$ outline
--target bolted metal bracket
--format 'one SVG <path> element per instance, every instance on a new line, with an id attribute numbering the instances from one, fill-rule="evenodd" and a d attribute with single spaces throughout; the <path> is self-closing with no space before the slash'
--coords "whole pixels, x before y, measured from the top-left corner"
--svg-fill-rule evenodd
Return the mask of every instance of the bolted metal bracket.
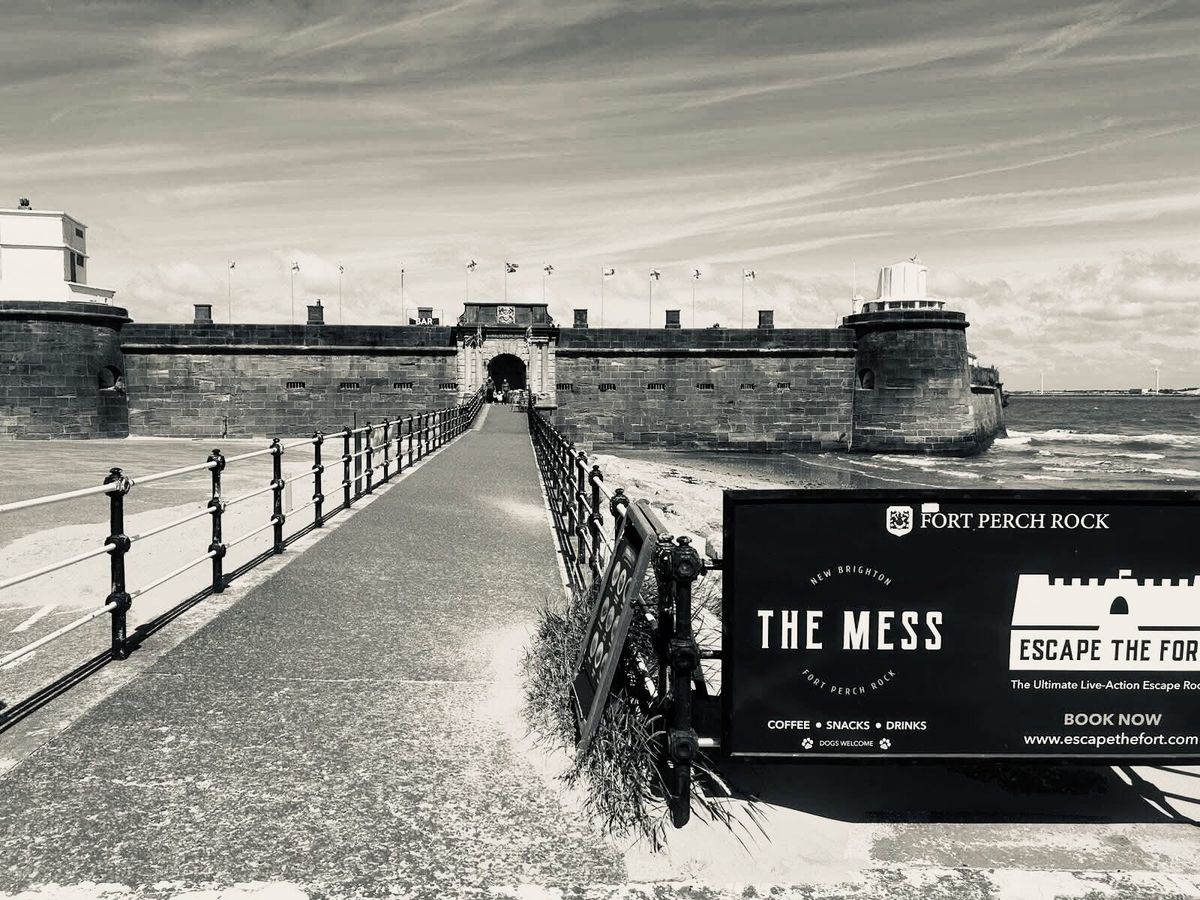
<path id="1" fill-rule="evenodd" d="M 672 762 L 679 764 L 689 764 L 695 761 L 699 752 L 699 737 L 694 729 L 681 730 L 677 729 L 668 729 L 668 754 Z"/>
<path id="2" fill-rule="evenodd" d="M 700 664 L 700 647 L 694 638 L 688 638 L 672 638 L 668 644 L 668 657 L 670 665 L 674 671 L 692 673 Z"/>

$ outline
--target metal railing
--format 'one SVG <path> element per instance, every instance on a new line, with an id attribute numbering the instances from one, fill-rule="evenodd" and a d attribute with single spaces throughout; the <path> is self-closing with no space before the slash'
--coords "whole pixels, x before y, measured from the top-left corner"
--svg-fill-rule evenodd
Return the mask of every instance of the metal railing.
<path id="1" fill-rule="evenodd" d="M 557 541 L 570 586 L 580 592 L 585 591 L 601 574 L 615 544 L 629 501 L 622 488 L 609 489 L 598 464 L 589 465 L 587 454 L 563 437 L 532 404 L 528 404 L 529 424 L 536 457 L 547 495 Z"/>
<path id="2" fill-rule="evenodd" d="M 272 547 L 253 562 L 283 553 L 287 544 L 311 530 L 320 527 L 332 517 L 469 429 L 484 400 L 482 390 L 462 404 L 328 433 L 316 430 L 311 438 L 285 443 L 274 437 L 266 447 L 227 457 L 215 448 L 204 462 L 134 478 L 119 468 L 113 468 L 100 485 L 0 505 L 0 514 L 105 494 L 109 502 L 109 534 L 102 546 L 0 580 L 0 591 L 102 555 L 110 557 L 107 602 L 46 635 L 0 657 L 0 670 L 107 613 L 111 616 L 110 659 L 121 660 L 129 657 L 128 616 L 135 599 L 208 561 L 211 567 L 211 593 L 221 593 L 233 577 L 223 569 L 228 551 L 271 529 Z M 211 487 L 205 508 L 135 534 L 128 534 L 125 523 L 125 498 L 136 487 L 202 471 L 211 473 Z M 210 542 L 203 553 L 132 590 L 127 587 L 136 543 L 206 516 L 211 520 Z M 234 497 L 225 497 L 222 478 L 229 465 L 269 455 L 272 461 L 270 483 Z M 300 478 L 312 478 L 312 494 L 309 500 L 284 512 L 284 455 L 301 451 L 311 447 L 312 464 Z M 273 499 L 269 520 L 235 537 L 227 538 L 223 530 L 225 514 L 231 506 L 269 493 Z M 285 528 L 289 518 L 311 507 L 313 515 L 289 535 Z M 341 503 L 328 510 L 327 497 L 340 489 Z M 340 454 L 330 458 L 325 451 L 329 443 L 340 444 Z M 340 469 L 340 479 L 331 484 L 328 478 Z"/>
<path id="3" fill-rule="evenodd" d="M 661 715 L 664 724 L 659 768 L 674 827 L 682 827 L 690 820 L 692 768 L 702 748 L 716 748 L 714 740 L 699 738 L 694 726 L 694 707 L 709 699 L 700 660 L 720 658 L 720 652 L 700 649 L 693 630 L 692 587 L 704 570 L 720 568 L 718 562 L 706 566 L 687 537 L 674 538 L 650 506 L 638 504 L 657 536 L 653 562 L 656 602 L 642 603 L 639 610 L 652 637 L 650 653 L 638 653 L 632 643 L 625 647 L 630 663 L 639 674 L 636 698 L 650 715 Z M 588 456 L 568 440 L 530 402 L 528 412 L 530 433 L 553 522 L 553 528 L 571 589 L 582 595 L 598 583 L 620 536 L 631 501 L 622 488 L 608 488 L 598 464 L 588 465 Z"/>

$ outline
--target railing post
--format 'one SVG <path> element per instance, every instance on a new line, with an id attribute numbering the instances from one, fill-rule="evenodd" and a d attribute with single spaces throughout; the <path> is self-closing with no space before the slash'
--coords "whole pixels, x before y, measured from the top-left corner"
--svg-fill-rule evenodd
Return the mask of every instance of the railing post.
<path id="1" fill-rule="evenodd" d="M 110 556 L 111 589 L 106 602 L 115 604 L 111 614 L 111 644 L 110 657 L 114 660 L 128 659 L 127 634 L 127 613 L 131 606 L 131 599 L 126 589 L 125 557 L 131 545 L 130 539 L 124 532 L 124 498 L 132 486 L 130 481 L 123 473 L 121 468 L 113 467 L 103 483 L 114 485 L 108 493 L 110 500 L 110 534 L 105 543 L 113 546 Z"/>
<path id="2" fill-rule="evenodd" d="M 343 499 L 344 508 L 350 508 L 352 504 L 351 457 L 351 428 L 347 424 L 343 430 Z"/>
<path id="3" fill-rule="evenodd" d="M 575 507 L 573 495 L 575 450 L 573 443 L 564 447 L 560 459 L 560 500 L 566 521 L 564 531 L 564 548 L 569 555 L 569 561 L 574 569 L 577 565 L 577 553 L 571 539 L 576 536 Z"/>
<path id="4" fill-rule="evenodd" d="M 398 476 L 403 470 L 404 465 L 403 458 L 403 417 L 398 417 L 396 421 L 396 429 L 395 436 L 396 446 L 395 450 L 396 466 L 396 472 Z"/>
<path id="5" fill-rule="evenodd" d="M 668 637 L 665 648 L 671 671 L 670 709 L 665 762 L 672 777 L 668 800 L 674 827 L 682 828 L 690 818 L 691 770 L 699 751 L 699 740 L 692 721 L 692 685 L 694 674 L 700 663 L 700 652 L 692 630 L 692 586 L 702 569 L 699 555 L 687 537 L 680 537 L 671 545 L 669 537 L 656 549 L 656 572 L 660 580 L 660 597 L 665 591 L 668 601 L 673 600 L 674 614 L 673 634 Z"/>
<path id="6" fill-rule="evenodd" d="M 273 466 L 273 475 L 271 484 L 273 492 L 274 553 L 279 554 L 284 551 L 284 540 L 283 535 L 285 518 L 283 510 L 283 491 L 285 483 L 282 474 L 282 463 L 283 447 L 278 437 L 272 439 L 271 443 Z"/>
<path id="7" fill-rule="evenodd" d="M 620 538 L 620 530 L 623 523 L 624 514 L 621 508 L 623 506 L 628 508 L 629 501 L 622 488 L 616 488 L 610 501 L 610 511 L 613 519 L 614 541 Z"/>
<path id="8" fill-rule="evenodd" d="M 362 431 L 356 427 L 353 431 L 354 443 L 354 453 L 353 457 L 354 463 L 354 496 L 356 500 L 362 496 L 362 474 L 363 464 Z"/>
<path id="9" fill-rule="evenodd" d="M 414 453 L 414 417 L 411 415 L 407 417 L 408 425 L 408 435 L 407 446 L 408 463 L 410 467 L 415 463 Z"/>
<path id="10" fill-rule="evenodd" d="M 604 479 L 598 464 L 593 464 L 589 479 L 591 487 L 589 527 L 591 542 L 591 551 L 589 559 L 589 566 L 592 573 L 593 581 L 598 581 L 601 570 L 599 559 L 599 551 L 602 521 L 600 482 Z"/>
<path id="11" fill-rule="evenodd" d="M 224 588 L 223 561 L 226 554 L 226 548 L 223 542 L 222 521 L 225 506 L 222 496 L 222 475 L 226 462 L 220 450 L 214 448 L 207 460 L 212 463 L 211 474 L 211 496 L 208 506 L 211 511 L 211 541 L 208 550 L 214 554 L 212 558 L 212 593 L 222 593 Z"/>
<path id="12" fill-rule="evenodd" d="M 586 491 L 587 479 L 586 461 L 588 456 L 581 449 L 575 459 L 575 481 L 576 533 L 577 548 L 576 561 L 576 567 L 579 572 L 581 587 L 583 582 L 583 573 L 582 569 L 588 558 L 588 551 L 586 534 L 587 526 L 587 495 Z"/>
<path id="13" fill-rule="evenodd" d="M 381 446 L 383 451 L 383 475 L 381 481 L 386 482 L 390 477 L 390 423 L 386 416 L 383 425 L 383 437 Z"/>
<path id="14" fill-rule="evenodd" d="M 324 498 L 322 476 L 325 468 L 322 461 L 322 447 L 324 440 L 324 434 L 319 430 L 314 433 L 313 440 L 314 452 L 313 475 L 314 527 L 319 528 L 323 526 L 323 504 Z"/>
<path id="15" fill-rule="evenodd" d="M 365 442 L 365 493 L 373 493 L 373 457 L 374 453 L 373 438 L 373 430 L 369 419 L 366 424 L 366 431 L 364 432 Z"/>

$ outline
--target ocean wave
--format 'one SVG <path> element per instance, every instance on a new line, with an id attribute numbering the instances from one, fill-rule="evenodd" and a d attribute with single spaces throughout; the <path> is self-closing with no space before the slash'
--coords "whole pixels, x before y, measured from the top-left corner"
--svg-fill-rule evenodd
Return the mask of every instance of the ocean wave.
<path id="1" fill-rule="evenodd" d="M 1047 481 L 1064 482 L 1069 480 L 1065 477 L 1040 474 L 1022 474 L 1021 477 L 1025 480 L 1034 480 Z"/>
<path id="2" fill-rule="evenodd" d="M 1030 446 L 1033 439 L 1031 435 L 1025 434 L 1015 436 L 1010 430 L 1008 438 L 996 438 L 992 445 L 994 449 L 1021 450 L 1029 450 L 1034 449 Z"/>
<path id="3" fill-rule="evenodd" d="M 939 460 L 933 457 L 917 456 L 892 455 L 887 457 L 889 462 L 916 467 L 924 469 L 934 469 L 938 467 Z"/>
<path id="4" fill-rule="evenodd" d="M 1171 477 L 1193 479 L 1200 479 L 1200 471 L 1183 468 L 1184 469 L 1173 469 L 1152 469 L 1144 470 L 1149 473 Z"/>
<path id="5" fill-rule="evenodd" d="M 1049 429 L 1049 430 L 1029 432 L 1009 431 L 1009 438 L 996 440 L 996 445 L 1004 441 L 1003 446 L 1019 446 L 1051 442 L 1065 442 L 1143 446 L 1200 447 L 1200 434 L 1158 433 L 1128 434 L 1078 432 L 1067 429 Z"/>

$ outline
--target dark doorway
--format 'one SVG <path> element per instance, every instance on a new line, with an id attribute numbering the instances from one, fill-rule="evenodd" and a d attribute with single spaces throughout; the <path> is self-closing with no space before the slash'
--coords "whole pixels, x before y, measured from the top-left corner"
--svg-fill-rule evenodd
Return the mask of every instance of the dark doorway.
<path id="1" fill-rule="evenodd" d="M 513 354 L 500 354 L 492 359 L 488 364 L 488 373 L 497 389 L 520 390 L 526 388 L 526 366 L 523 360 Z"/>

